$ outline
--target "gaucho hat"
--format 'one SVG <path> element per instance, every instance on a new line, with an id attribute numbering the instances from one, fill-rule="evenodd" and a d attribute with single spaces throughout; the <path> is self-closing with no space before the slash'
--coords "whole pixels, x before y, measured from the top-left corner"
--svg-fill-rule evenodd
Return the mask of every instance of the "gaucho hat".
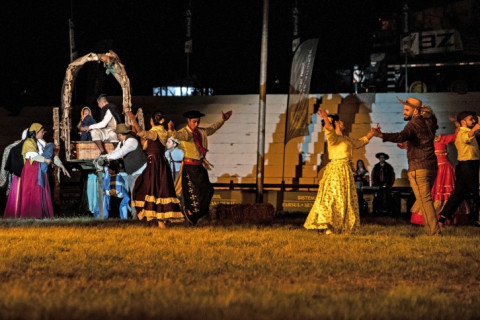
<path id="1" fill-rule="evenodd" d="M 196 110 L 191 110 L 186 112 L 182 115 L 186 118 L 190 119 L 195 118 L 199 118 L 204 116 L 206 115 Z"/>
<path id="2" fill-rule="evenodd" d="M 389 155 L 385 153 L 382 152 L 378 153 L 374 156 L 379 159 L 382 155 L 385 159 L 386 160 L 390 159 L 389 158 Z"/>
<path id="3" fill-rule="evenodd" d="M 405 101 L 397 97 L 398 101 L 404 105 L 407 105 L 414 108 L 420 108 L 423 106 L 423 102 L 421 100 L 411 97 L 407 98 L 407 100 Z"/>

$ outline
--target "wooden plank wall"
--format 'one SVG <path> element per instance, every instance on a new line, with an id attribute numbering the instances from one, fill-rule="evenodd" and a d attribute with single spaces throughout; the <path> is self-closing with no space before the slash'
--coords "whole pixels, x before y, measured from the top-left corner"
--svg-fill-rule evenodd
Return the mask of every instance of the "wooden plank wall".
<path id="1" fill-rule="evenodd" d="M 396 96 L 404 100 L 411 95 L 403 93 L 385 93 L 379 94 L 366 93 L 357 95 L 341 94 L 312 94 L 309 109 L 311 115 L 307 135 L 292 139 L 285 147 L 285 166 L 283 170 L 283 142 L 285 130 L 285 114 L 287 102 L 287 95 L 267 95 L 265 134 L 265 183 L 281 183 L 283 171 L 285 183 L 313 184 L 318 182 L 320 169 L 325 163 L 325 144 L 321 126 L 314 111 L 319 106 L 313 104 L 317 97 L 321 106 L 331 113 L 338 113 L 346 123 L 351 138 L 357 138 L 367 133 L 371 125 L 379 122 L 384 132 L 396 132 L 402 130 L 405 125 L 402 105 L 397 101 Z M 149 118 L 152 112 L 159 110 L 167 114 L 167 119 L 174 121 L 176 128 L 181 128 L 186 122 L 182 115 L 186 110 L 195 109 L 207 114 L 202 120 L 201 126 L 207 126 L 220 118 L 222 111 L 233 110 L 233 116 L 217 133 L 210 137 L 208 159 L 214 166 L 210 174 L 211 182 L 255 183 L 257 154 L 258 121 L 259 95 L 233 95 L 228 96 L 194 97 L 170 97 L 132 96 L 133 108 L 142 107 L 145 114 L 145 122 L 148 128 Z M 469 93 L 461 95 L 453 93 L 411 94 L 433 108 L 439 120 L 439 133 L 452 133 L 455 127 L 448 120 L 448 115 L 454 115 L 463 110 L 473 110 L 480 114 L 480 93 Z M 17 116 L 10 116 L 4 109 L 0 108 L 0 125 L 6 129 L 0 137 L 0 153 L 10 143 L 19 139 L 21 132 L 33 122 L 41 122 L 48 129 L 47 141 L 52 141 L 52 107 L 24 107 Z M 406 178 L 407 161 L 406 152 L 392 143 L 382 143 L 380 139 L 375 138 L 366 147 L 355 151 L 353 160 L 363 159 L 370 172 L 377 161 L 375 154 L 383 151 L 391 156 L 389 161 L 394 168 L 397 176 L 396 185 L 408 185 Z M 112 102 L 121 105 L 121 97 L 111 97 Z M 72 112 L 78 115 L 82 106 L 78 107 Z M 98 107 L 92 106 L 92 110 Z"/>

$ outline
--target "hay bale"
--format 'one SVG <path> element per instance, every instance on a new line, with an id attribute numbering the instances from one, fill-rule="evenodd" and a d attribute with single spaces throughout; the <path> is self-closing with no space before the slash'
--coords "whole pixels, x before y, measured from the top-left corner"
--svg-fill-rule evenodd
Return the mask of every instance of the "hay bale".
<path id="1" fill-rule="evenodd" d="M 212 211 L 212 219 L 216 222 L 227 222 L 237 224 L 247 223 L 248 224 L 264 224 L 273 222 L 275 216 L 273 204 L 268 203 L 263 203 L 259 204 L 235 204 L 231 205 L 225 204 L 219 204 L 214 207 Z"/>

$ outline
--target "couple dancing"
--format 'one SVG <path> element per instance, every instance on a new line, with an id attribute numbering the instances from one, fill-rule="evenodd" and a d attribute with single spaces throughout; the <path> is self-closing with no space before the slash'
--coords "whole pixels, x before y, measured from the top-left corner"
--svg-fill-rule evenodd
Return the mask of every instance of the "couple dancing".
<path id="1" fill-rule="evenodd" d="M 359 227 L 359 212 L 357 195 L 351 165 L 353 148 L 360 148 L 367 144 L 373 136 L 382 138 L 384 142 L 408 142 L 407 156 L 408 160 L 408 177 L 413 191 L 424 216 L 424 227 L 427 234 L 432 235 L 439 234 L 440 230 L 430 192 L 437 173 L 437 161 L 434 150 L 434 142 L 437 120 L 431 109 L 423 105 L 422 101 L 411 97 L 405 101 L 398 99 L 403 105 L 403 112 L 404 120 L 408 122 L 402 131 L 397 133 L 383 133 L 378 125 L 365 136 L 359 139 L 352 139 L 344 135 L 344 125 L 337 115 L 328 115 L 323 109 L 319 108 L 319 115 L 323 118 L 322 123 L 327 138 L 328 150 L 331 161 L 327 165 L 323 176 L 320 182 L 317 197 L 304 225 L 308 229 L 325 230 L 325 234 L 342 233 L 350 233 Z"/>

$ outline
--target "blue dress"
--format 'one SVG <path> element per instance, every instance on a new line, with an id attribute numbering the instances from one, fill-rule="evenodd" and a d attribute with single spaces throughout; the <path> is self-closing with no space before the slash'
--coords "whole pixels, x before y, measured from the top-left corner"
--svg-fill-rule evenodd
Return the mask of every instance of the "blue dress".
<path id="1" fill-rule="evenodd" d="M 81 122 L 81 125 L 82 127 L 89 126 L 96 123 L 96 122 L 91 115 L 87 115 Z M 81 134 L 80 141 L 92 141 L 92 139 L 91 135 L 89 131 L 82 131 L 80 132 Z"/>

